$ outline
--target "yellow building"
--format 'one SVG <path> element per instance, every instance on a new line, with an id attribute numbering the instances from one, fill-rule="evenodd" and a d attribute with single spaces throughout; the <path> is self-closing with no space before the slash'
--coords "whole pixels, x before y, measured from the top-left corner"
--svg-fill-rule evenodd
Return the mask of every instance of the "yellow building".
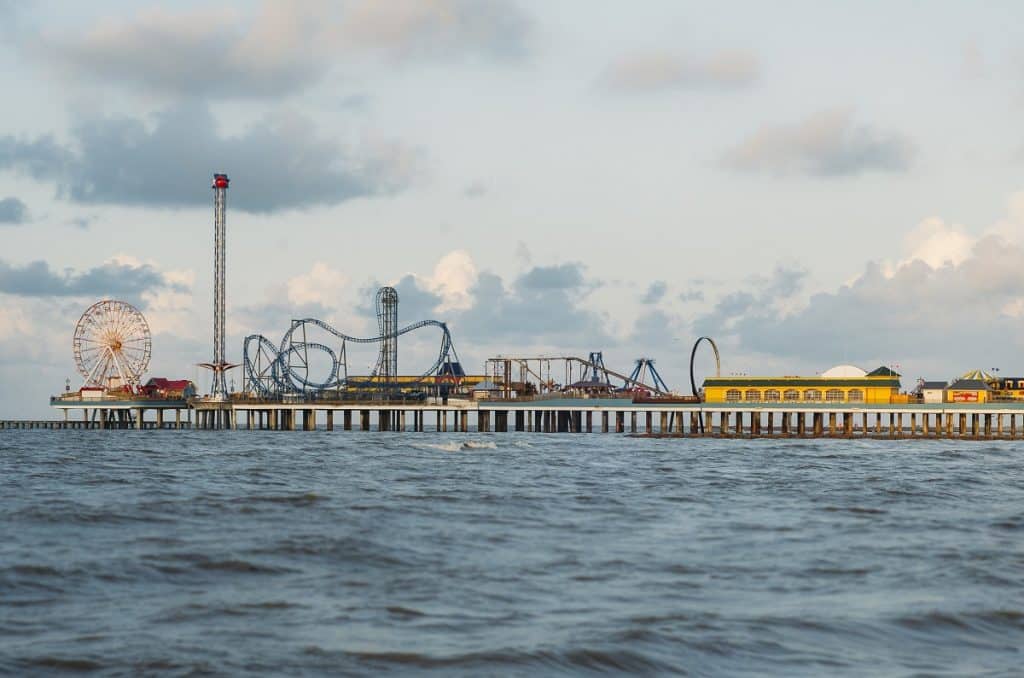
<path id="1" fill-rule="evenodd" d="M 979 379 L 962 378 L 957 380 L 948 387 L 947 392 L 947 402 L 956 403 L 983 403 L 991 401 L 992 389 L 986 381 Z"/>
<path id="2" fill-rule="evenodd" d="M 759 377 L 739 376 L 707 378 L 703 384 L 704 401 L 708 403 L 782 404 L 786 403 L 865 404 L 888 404 L 898 399 L 900 386 L 899 375 L 888 368 L 881 367 L 869 373 L 849 365 L 840 365 L 814 377 L 787 376 L 783 377 Z"/>

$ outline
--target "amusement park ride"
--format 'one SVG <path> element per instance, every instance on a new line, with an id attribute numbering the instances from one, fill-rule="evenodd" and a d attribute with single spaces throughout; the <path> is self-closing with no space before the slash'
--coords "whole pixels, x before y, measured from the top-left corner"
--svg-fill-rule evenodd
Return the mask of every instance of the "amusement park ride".
<path id="1" fill-rule="evenodd" d="M 102 389 L 133 389 L 139 386 L 141 378 L 149 364 L 151 353 L 151 336 L 149 326 L 140 311 L 127 302 L 112 300 L 103 300 L 92 305 L 85 311 L 76 325 L 73 341 L 73 351 L 76 367 L 84 379 L 83 388 Z"/>
<path id="2" fill-rule="evenodd" d="M 474 387 L 491 392 L 487 397 L 516 398 L 572 394 L 592 396 L 611 395 L 645 398 L 690 398 L 698 395 L 693 376 L 693 360 L 700 342 L 707 340 L 715 351 L 717 373 L 719 353 L 710 338 L 701 337 L 691 353 L 691 380 L 694 396 L 681 396 L 671 391 L 649 358 L 638 358 L 630 375 L 606 368 L 602 352 L 591 352 L 586 359 L 571 355 L 550 356 L 504 355 L 485 360 L 483 376 L 471 377 L 464 372 L 446 322 L 427 319 L 400 328 L 398 321 L 399 294 L 392 286 L 381 287 L 376 294 L 377 336 L 358 337 L 347 334 L 316 318 L 294 319 L 278 343 L 258 333 L 244 338 L 242 393 L 229 394 L 225 371 L 238 366 L 226 360 L 226 203 L 229 180 L 226 174 L 216 173 L 212 182 L 214 201 L 214 263 L 213 360 L 199 365 L 212 371 L 212 384 L 205 402 L 224 403 L 237 397 L 273 400 L 321 400 L 334 398 L 407 399 L 412 396 L 469 394 Z M 76 365 L 84 380 L 83 388 L 137 394 L 151 355 L 151 338 L 147 322 L 138 309 L 123 301 L 106 300 L 94 304 L 83 315 L 74 332 L 74 354 Z M 434 361 L 424 369 L 402 376 L 398 366 L 398 338 L 429 328 L 439 333 Z M 350 375 L 348 350 L 351 345 L 378 345 L 375 366 L 365 375 Z M 552 365 L 561 363 L 560 380 L 552 375 Z"/>
<path id="3" fill-rule="evenodd" d="M 461 375 L 462 371 L 447 324 L 436 320 L 422 320 L 402 328 L 398 327 L 398 293 L 393 287 L 381 287 L 376 294 L 376 306 L 379 334 L 374 337 L 356 337 L 343 333 L 322 320 L 312 318 L 294 319 L 278 345 L 258 333 L 246 337 L 243 349 L 244 391 L 262 397 L 339 394 L 343 391 L 374 392 L 382 395 L 396 394 L 404 390 L 423 390 L 438 383 L 437 376 L 448 374 Z M 440 339 L 436 360 L 415 379 L 400 378 L 398 372 L 398 337 L 426 328 L 434 328 L 440 333 Z M 348 344 L 380 344 L 376 365 L 367 377 L 349 376 L 347 353 Z M 311 355 L 318 352 L 328 359 L 329 367 L 318 374 L 313 374 L 316 361 Z M 336 351 L 327 342 L 335 342 Z"/>

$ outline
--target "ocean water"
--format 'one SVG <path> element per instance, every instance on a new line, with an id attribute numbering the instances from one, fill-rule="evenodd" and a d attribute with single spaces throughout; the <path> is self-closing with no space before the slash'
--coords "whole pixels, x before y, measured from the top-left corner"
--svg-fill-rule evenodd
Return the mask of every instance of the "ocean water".
<path id="1" fill-rule="evenodd" d="M 537 675 L 599 673 L 722 675 L 1022 675 L 1024 663 L 1024 446 L 1008 442 L 900 441 L 650 440 L 611 435 L 304 432 L 0 431 L 0 674 L 28 675 L 67 671 L 115 675 L 307 675 L 336 674 Z"/>

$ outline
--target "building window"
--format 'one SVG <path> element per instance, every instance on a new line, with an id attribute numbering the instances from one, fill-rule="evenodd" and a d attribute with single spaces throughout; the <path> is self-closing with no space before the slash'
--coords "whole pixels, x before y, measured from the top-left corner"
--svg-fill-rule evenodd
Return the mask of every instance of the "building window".
<path id="1" fill-rule="evenodd" d="M 848 398 L 847 398 L 849 402 L 864 402 L 864 392 L 860 389 L 851 389 L 848 394 Z"/>
<path id="2" fill-rule="evenodd" d="M 842 402 L 844 399 L 844 395 L 842 390 L 838 389 L 828 389 L 825 394 L 825 398 L 827 402 Z"/>
<path id="3" fill-rule="evenodd" d="M 804 400 L 814 402 L 821 401 L 822 397 L 822 392 L 817 389 L 809 389 L 804 392 Z"/>
<path id="4" fill-rule="evenodd" d="M 745 396 L 745 400 L 750 401 L 761 401 L 761 395 L 759 390 L 750 389 L 746 391 Z"/>
<path id="5" fill-rule="evenodd" d="M 799 401 L 800 397 L 799 391 L 795 389 L 787 389 L 784 393 L 784 400 L 789 401 Z"/>
<path id="6" fill-rule="evenodd" d="M 741 398 L 741 391 L 737 389 L 730 389 L 726 391 L 725 398 L 726 402 L 738 402 Z"/>
<path id="7" fill-rule="evenodd" d="M 764 396 L 764 401 L 769 401 L 776 402 L 780 400 L 780 392 L 774 389 L 770 389 L 765 391 Z"/>

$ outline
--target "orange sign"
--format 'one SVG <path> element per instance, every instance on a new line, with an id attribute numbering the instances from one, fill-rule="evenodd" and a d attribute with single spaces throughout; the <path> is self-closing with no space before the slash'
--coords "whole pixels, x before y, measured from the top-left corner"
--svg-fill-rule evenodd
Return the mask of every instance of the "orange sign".
<path id="1" fill-rule="evenodd" d="M 978 402 L 978 392 L 970 392 L 964 391 L 962 392 L 953 392 L 952 397 L 953 402 Z"/>

